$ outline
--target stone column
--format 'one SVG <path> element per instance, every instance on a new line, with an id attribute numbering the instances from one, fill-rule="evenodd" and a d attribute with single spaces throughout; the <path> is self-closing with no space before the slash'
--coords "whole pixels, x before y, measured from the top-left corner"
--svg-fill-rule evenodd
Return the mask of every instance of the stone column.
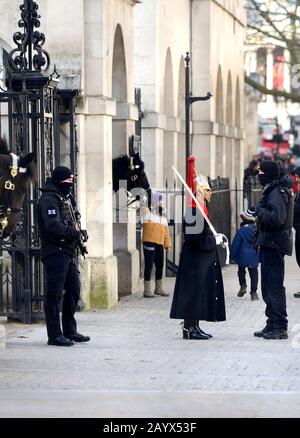
<path id="1" fill-rule="evenodd" d="M 173 164 L 177 168 L 178 143 L 179 119 L 168 116 L 166 122 L 166 129 L 164 133 L 164 158 L 163 162 L 164 168 L 164 185 L 167 180 L 169 189 L 174 187 L 174 181 L 176 182 L 172 168 Z"/>
<path id="2" fill-rule="evenodd" d="M 209 121 L 194 121 L 193 126 L 192 133 L 193 131 L 192 140 L 192 153 L 196 159 L 196 165 L 197 173 L 200 173 L 206 176 L 210 176 L 213 180 L 216 176 L 216 144 L 217 124 Z"/>
<path id="3" fill-rule="evenodd" d="M 226 157 L 225 150 L 225 139 L 223 136 L 219 135 L 216 138 L 216 171 L 215 173 L 216 177 L 224 177 L 225 173 L 225 155 Z"/>
<path id="4" fill-rule="evenodd" d="M 185 178 L 185 174 L 186 170 L 185 161 L 186 152 L 185 147 L 185 124 L 184 120 L 179 120 L 179 124 L 180 128 L 178 135 L 177 146 L 178 146 L 177 157 L 177 167 L 181 175 Z M 180 183 L 178 183 L 179 185 L 180 187 Z"/>
<path id="5" fill-rule="evenodd" d="M 135 209 L 128 209 L 126 195 L 124 191 L 124 186 L 119 194 L 116 198 L 117 202 L 116 209 L 116 213 L 113 228 L 113 242 L 114 254 L 117 258 L 118 264 L 118 293 L 119 297 L 138 292 L 139 288 L 139 253 L 136 247 L 136 213 Z M 130 135 L 134 134 L 135 130 L 134 122 L 138 119 L 137 107 L 127 102 L 117 103 L 117 110 L 116 115 L 113 120 L 113 144 L 114 156 L 118 153 L 128 153 L 128 142 Z M 126 143 L 124 146 L 124 134 Z M 126 150 L 123 149 L 126 145 Z"/>
<path id="6" fill-rule="evenodd" d="M 81 86 L 82 96 L 77 108 L 79 133 L 80 156 L 79 171 L 79 189 L 80 209 L 83 215 L 83 225 L 86 225 L 89 235 L 88 248 L 89 254 L 82 266 L 86 306 L 94 308 L 110 308 L 118 301 L 117 260 L 113 253 L 112 200 L 112 117 L 116 115 L 116 101 L 104 96 L 110 96 L 110 88 L 106 85 L 111 83 L 110 71 L 108 67 L 112 59 L 107 56 L 103 56 L 105 47 L 108 45 L 106 24 L 102 16 L 104 3 L 100 0 L 84 0 L 83 5 L 83 41 Z"/>
<path id="7" fill-rule="evenodd" d="M 142 122 L 142 148 L 143 160 L 146 164 L 146 171 L 150 185 L 152 189 L 164 188 L 163 173 L 163 168 L 164 152 L 163 148 L 164 142 L 164 131 L 166 124 L 166 119 L 165 115 L 153 112 L 148 112 Z"/>
<path id="8" fill-rule="evenodd" d="M 83 281 L 85 292 L 84 296 L 87 307 L 98 308 L 110 308 L 118 301 L 117 284 L 117 261 L 113 254 L 112 217 L 112 168 L 110 164 L 112 159 L 111 145 L 112 117 L 115 111 L 115 103 L 109 99 L 85 97 L 78 109 L 78 115 L 80 142 L 79 187 L 80 210 L 83 214 L 83 225 L 86 225 L 89 234 L 88 249 L 89 253 L 87 258 L 82 264 L 85 273 Z"/>

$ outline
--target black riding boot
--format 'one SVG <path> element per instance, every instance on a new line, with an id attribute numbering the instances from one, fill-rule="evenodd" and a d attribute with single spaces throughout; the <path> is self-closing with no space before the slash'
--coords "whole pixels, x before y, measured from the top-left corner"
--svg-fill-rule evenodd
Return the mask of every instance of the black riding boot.
<path id="1" fill-rule="evenodd" d="M 196 320 L 184 320 L 183 331 L 183 339 L 188 339 L 205 340 L 210 338 L 210 336 L 204 333 L 199 327 L 199 322 Z"/>
<path id="2" fill-rule="evenodd" d="M 199 325 L 199 321 L 197 321 L 196 327 L 200 332 L 200 333 L 204 334 L 210 338 L 214 337 L 213 336 L 213 335 L 210 334 L 205 332 L 201 329 Z"/>

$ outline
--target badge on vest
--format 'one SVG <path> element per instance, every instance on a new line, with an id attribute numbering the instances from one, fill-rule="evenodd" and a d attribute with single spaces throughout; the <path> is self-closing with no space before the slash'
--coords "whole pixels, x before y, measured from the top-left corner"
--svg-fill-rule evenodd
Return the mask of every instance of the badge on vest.
<path id="1" fill-rule="evenodd" d="M 57 213 L 57 212 L 55 208 L 51 209 L 48 209 L 47 211 L 48 217 L 52 218 L 56 217 Z"/>

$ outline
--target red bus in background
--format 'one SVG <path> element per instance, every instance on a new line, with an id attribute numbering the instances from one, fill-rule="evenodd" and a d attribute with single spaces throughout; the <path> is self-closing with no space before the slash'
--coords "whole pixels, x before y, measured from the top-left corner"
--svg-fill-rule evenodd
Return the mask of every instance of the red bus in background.
<path id="1" fill-rule="evenodd" d="M 290 148 L 289 138 L 290 134 L 283 131 L 279 126 L 279 129 L 274 119 L 271 121 L 260 122 L 260 137 L 261 135 L 260 147 L 261 151 L 264 151 L 269 153 L 273 153 L 277 152 L 281 155 L 285 155 L 289 152 Z"/>

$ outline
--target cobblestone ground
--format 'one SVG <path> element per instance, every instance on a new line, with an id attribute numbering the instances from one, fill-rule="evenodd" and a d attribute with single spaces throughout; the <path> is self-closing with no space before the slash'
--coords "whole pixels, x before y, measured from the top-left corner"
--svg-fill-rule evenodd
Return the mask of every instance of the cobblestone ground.
<path id="1" fill-rule="evenodd" d="M 78 315 L 79 331 L 92 337 L 91 343 L 77 344 L 70 348 L 60 348 L 46 345 L 46 331 L 42 324 L 27 326 L 16 324 L 7 324 L 7 348 L 0 350 L 0 416 L 57 416 L 152 417 L 258 416 L 300 417 L 300 299 L 293 298 L 293 293 L 300 289 L 300 272 L 293 258 L 286 258 L 286 283 L 290 332 L 288 340 L 268 341 L 253 337 L 253 331 L 264 327 L 264 304 L 262 300 L 251 302 L 249 294 L 243 298 L 237 298 L 238 285 L 235 264 L 223 269 L 226 297 L 227 321 L 220 323 L 202 323 L 202 328 L 215 336 L 209 341 L 191 341 L 183 340 L 179 321 L 169 319 L 171 298 L 160 297 L 145 299 L 139 294 L 122 299 L 114 309 L 109 311 L 83 312 Z M 165 285 L 171 293 L 174 285 L 174 279 L 167 279 Z"/>

